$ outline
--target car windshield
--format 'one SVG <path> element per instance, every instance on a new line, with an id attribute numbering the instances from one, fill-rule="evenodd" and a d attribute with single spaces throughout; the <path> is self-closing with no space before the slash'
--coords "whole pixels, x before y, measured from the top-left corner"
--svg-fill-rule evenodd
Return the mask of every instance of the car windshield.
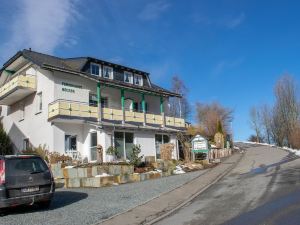
<path id="1" fill-rule="evenodd" d="M 44 161 L 42 159 L 38 158 L 17 158 L 13 159 L 9 159 L 7 165 L 7 169 L 9 174 L 12 175 L 27 174 L 40 173 L 44 172 L 48 170 L 48 168 Z"/>

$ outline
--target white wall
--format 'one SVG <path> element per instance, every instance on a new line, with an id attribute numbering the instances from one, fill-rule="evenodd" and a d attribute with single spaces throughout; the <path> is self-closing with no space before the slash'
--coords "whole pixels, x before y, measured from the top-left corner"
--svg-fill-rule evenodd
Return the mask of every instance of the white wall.
<path id="1" fill-rule="evenodd" d="M 48 122 L 48 104 L 54 100 L 54 89 L 53 76 L 50 71 L 43 70 L 37 67 L 32 67 L 23 72 L 37 77 L 37 92 L 14 104 L 7 109 L 7 114 L 4 109 L 4 117 L 2 121 L 4 128 L 11 138 L 15 146 L 17 151 L 23 150 L 23 139 L 28 138 L 31 144 L 36 147 L 39 145 L 43 145 L 46 144 L 46 146 L 49 150 L 53 150 L 53 139 L 51 123 Z M 37 93 L 42 93 L 43 108 L 41 112 L 37 112 Z M 21 118 L 21 103 L 25 105 L 25 115 L 24 120 L 20 120 Z"/>
<path id="2" fill-rule="evenodd" d="M 142 149 L 141 155 L 148 156 L 156 156 L 155 143 L 155 134 L 154 132 L 144 131 L 134 132 L 135 142 L 136 144 L 140 144 L 141 146 L 141 151 Z"/>

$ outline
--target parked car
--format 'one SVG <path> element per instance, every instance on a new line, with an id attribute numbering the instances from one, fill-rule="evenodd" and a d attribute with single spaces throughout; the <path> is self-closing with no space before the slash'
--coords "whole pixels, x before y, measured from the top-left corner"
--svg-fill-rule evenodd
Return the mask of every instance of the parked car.
<path id="1" fill-rule="evenodd" d="M 30 205 L 37 204 L 42 207 L 45 208 L 49 207 L 53 196 L 55 191 L 55 185 L 52 173 L 45 161 L 41 157 L 37 156 L 29 155 L 13 155 L 11 156 L 0 156 L 0 209 L 1 211 L 10 207 L 20 205 Z"/>

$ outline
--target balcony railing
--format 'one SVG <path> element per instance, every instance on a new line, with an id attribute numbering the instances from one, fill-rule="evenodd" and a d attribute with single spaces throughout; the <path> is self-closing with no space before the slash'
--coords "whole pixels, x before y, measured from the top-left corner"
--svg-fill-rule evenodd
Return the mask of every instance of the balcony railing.
<path id="1" fill-rule="evenodd" d="M 11 80 L 6 83 L 1 87 L 0 88 L 0 104 L 6 105 L 10 105 L 22 99 L 28 95 L 35 92 L 36 90 L 36 76 L 32 75 L 19 75 L 17 76 L 16 76 Z"/>
<path id="2" fill-rule="evenodd" d="M 113 121 L 123 121 L 127 123 L 137 123 L 151 125 L 157 125 L 173 127 L 181 128 L 185 128 L 185 120 L 181 118 L 170 117 L 159 114 L 154 114 L 138 112 L 124 111 L 124 112 L 120 109 L 106 108 L 102 108 L 102 120 Z M 49 104 L 48 111 L 48 119 L 51 120 L 55 118 L 62 117 L 74 118 L 79 119 L 85 119 L 98 120 L 98 108 L 94 106 L 90 106 L 86 103 L 77 102 L 62 100 L 58 100 L 54 102 Z"/>

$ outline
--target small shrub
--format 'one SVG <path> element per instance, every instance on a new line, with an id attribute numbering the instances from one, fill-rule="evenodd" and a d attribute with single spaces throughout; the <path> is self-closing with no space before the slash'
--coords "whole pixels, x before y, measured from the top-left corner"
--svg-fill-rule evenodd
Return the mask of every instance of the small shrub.
<path id="1" fill-rule="evenodd" d="M 140 156 L 139 155 L 141 152 L 141 146 L 139 145 L 133 145 L 132 150 L 131 156 L 130 163 L 136 167 L 137 167 L 141 164 L 143 156 L 144 155 Z"/>
<path id="2" fill-rule="evenodd" d="M 108 155 L 112 155 L 115 156 L 117 152 L 116 148 L 112 146 L 111 146 L 107 148 L 106 152 Z"/>
<path id="3" fill-rule="evenodd" d="M 37 155 L 44 159 L 45 161 L 49 162 L 49 157 L 48 159 L 49 152 L 46 147 L 46 144 L 42 145 L 44 146 L 40 145 L 37 147 L 36 148 L 34 147 L 27 150 L 23 150 L 22 153 L 23 154 L 33 155 Z"/>
<path id="4" fill-rule="evenodd" d="M 9 155 L 13 154 L 13 149 L 11 141 L 9 137 L 3 128 L 3 126 L 1 122 L 0 124 L 0 155 Z"/>

